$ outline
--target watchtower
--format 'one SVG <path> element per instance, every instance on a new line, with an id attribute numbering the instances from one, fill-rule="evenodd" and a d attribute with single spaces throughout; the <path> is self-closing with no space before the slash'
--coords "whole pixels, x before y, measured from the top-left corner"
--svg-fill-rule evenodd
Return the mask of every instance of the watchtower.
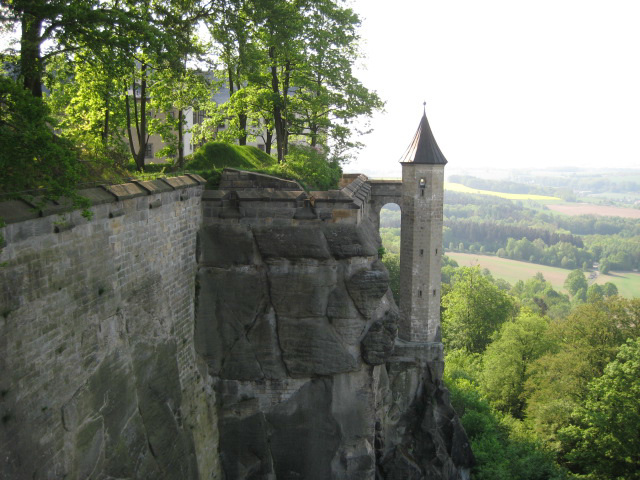
<path id="1" fill-rule="evenodd" d="M 429 125 L 425 109 L 417 131 L 410 145 L 400 161 L 402 166 L 400 277 L 400 307 L 402 314 L 399 331 L 400 339 L 417 342 L 441 342 L 440 325 L 441 270 L 443 212 L 444 168 L 447 162 L 436 142 Z"/>

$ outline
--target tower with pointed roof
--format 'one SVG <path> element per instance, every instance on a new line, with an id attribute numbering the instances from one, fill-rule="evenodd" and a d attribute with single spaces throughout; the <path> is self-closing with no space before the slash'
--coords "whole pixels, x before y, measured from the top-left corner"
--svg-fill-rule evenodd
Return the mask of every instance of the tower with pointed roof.
<path id="1" fill-rule="evenodd" d="M 441 342 L 440 327 L 441 267 L 442 247 L 444 168 L 447 162 L 436 142 L 427 120 L 426 108 L 412 142 L 401 159 L 402 171 L 400 277 L 400 307 L 402 314 L 399 329 L 400 338 L 408 341 L 421 342 Z"/>

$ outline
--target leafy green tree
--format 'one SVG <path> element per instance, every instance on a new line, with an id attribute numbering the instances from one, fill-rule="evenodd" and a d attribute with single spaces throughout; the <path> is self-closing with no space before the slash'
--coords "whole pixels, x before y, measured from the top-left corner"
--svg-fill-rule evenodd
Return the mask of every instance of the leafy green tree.
<path id="1" fill-rule="evenodd" d="M 618 289 L 614 283 L 610 282 L 606 282 L 603 286 L 603 293 L 605 297 L 609 297 L 613 296 L 618 295 Z"/>
<path id="2" fill-rule="evenodd" d="M 565 478 L 564 473 L 553 463 L 553 458 L 532 435 L 524 429 L 522 423 L 494 409 L 486 398 L 482 395 L 480 385 L 482 381 L 478 374 L 482 368 L 482 363 L 479 355 L 469 353 L 463 350 L 455 350 L 448 353 L 445 362 L 444 380 L 451 393 L 451 402 L 459 416 L 471 443 L 476 462 L 472 470 L 472 479 L 477 480 L 559 480 Z"/>
<path id="3" fill-rule="evenodd" d="M 587 303 L 595 303 L 604 300 L 604 292 L 603 288 L 599 285 L 594 283 L 588 287 L 587 292 Z"/>
<path id="4" fill-rule="evenodd" d="M 547 337 L 548 320 L 529 311 L 522 311 L 513 322 L 507 322 L 502 325 L 494 340 L 487 348 L 483 356 L 483 367 L 481 389 L 494 407 L 517 418 L 522 419 L 526 403 L 525 390 L 525 384 L 530 375 L 532 363 L 553 348 L 552 340 Z"/>
<path id="5" fill-rule="evenodd" d="M 128 72 L 122 63 L 106 63 L 95 57 L 91 51 L 85 49 L 74 52 L 75 62 L 66 55 L 60 55 L 52 58 L 48 61 L 45 83 L 50 91 L 45 101 L 57 118 L 59 134 L 69 139 L 79 146 L 83 159 L 92 161 L 102 158 L 107 158 L 117 164 L 125 163 L 127 156 L 126 149 L 122 139 L 125 124 L 124 105 L 122 94 L 126 89 L 125 79 Z"/>
<path id="6" fill-rule="evenodd" d="M 572 416 L 571 425 L 560 431 L 559 435 L 568 450 L 565 456 L 572 471 L 598 480 L 621 479 L 631 480 L 640 478 L 640 403 L 638 399 L 640 395 L 640 339 L 636 338 L 622 345 L 616 357 L 605 369 L 603 375 L 589 384 L 587 397 L 583 407 L 577 407 Z"/>
<path id="7" fill-rule="evenodd" d="M 65 196 L 72 198 L 77 205 L 86 206 L 87 202 L 76 194 L 76 184 L 87 174 L 84 166 L 77 161 L 77 152 L 71 142 L 55 135 L 52 129 L 56 124 L 45 104 L 6 76 L 0 76 L 0 160 L 0 193 L 25 193 L 32 190 L 35 195 L 41 195 L 47 198 L 55 198 Z"/>
<path id="8" fill-rule="evenodd" d="M 576 307 L 569 317 L 552 321 L 548 331 L 549 338 L 555 343 L 555 349 L 536 360 L 531 368 L 531 374 L 525 384 L 525 394 L 527 399 L 526 414 L 532 428 L 550 446 L 560 452 L 561 445 L 557 437 L 558 430 L 568 425 L 571 412 L 585 400 L 589 382 L 603 373 L 606 366 L 616 355 L 620 346 L 629 338 L 637 338 L 640 334 L 640 299 L 625 299 L 618 297 L 611 297 L 597 304 L 584 304 Z"/>
<path id="9" fill-rule="evenodd" d="M 20 52 L 20 74 L 25 87 L 36 97 L 42 97 L 42 80 L 47 59 L 62 53 L 70 53 L 80 48 L 89 50 L 97 57 L 117 55 L 131 59 L 142 42 L 159 55 L 172 55 L 180 44 L 189 43 L 189 38 L 180 35 L 181 29 L 171 28 L 180 23 L 188 22 L 176 9 L 177 2 L 154 3 L 154 15 L 144 14 L 149 11 L 152 2 L 124 2 L 89 0 L 2 0 L 0 14 L 2 23 L 21 25 Z M 146 8 L 137 8 L 146 4 Z"/>
<path id="10" fill-rule="evenodd" d="M 383 257 L 382 256 L 382 261 L 389 273 L 390 284 L 389 287 L 393 294 L 396 304 L 399 304 L 400 284 L 400 257 L 398 254 L 390 253 L 385 253 Z"/>
<path id="11" fill-rule="evenodd" d="M 473 353 L 482 353 L 490 342 L 492 336 L 502 324 L 514 315 L 514 304 L 510 296 L 495 285 L 481 273 L 479 267 L 461 267 L 454 276 L 452 289 L 443 297 L 442 304 L 444 310 L 442 318 L 443 340 L 447 348 L 457 349 L 461 348 Z"/>
<path id="12" fill-rule="evenodd" d="M 564 286 L 571 295 L 575 296 L 579 290 L 584 289 L 585 293 L 588 288 L 588 284 L 585 276 L 583 270 L 576 269 L 569 273 L 564 283 Z"/>

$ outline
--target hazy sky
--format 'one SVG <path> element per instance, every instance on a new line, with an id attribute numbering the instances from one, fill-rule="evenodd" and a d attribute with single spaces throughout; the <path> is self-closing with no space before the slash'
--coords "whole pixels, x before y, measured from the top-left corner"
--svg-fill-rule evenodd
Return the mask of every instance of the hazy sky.
<path id="1" fill-rule="evenodd" d="M 423 101 L 427 102 L 427 115 L 436 139 L 451 168 L 497 168 L 570 165 L 592 167 L 640 167 L 640 0 L 353 0 L 353 7 L 364 19 L 361 31 L 366 70 L 359 72 L 359 78 L 387 101 L 386 113 L 375 116 L 372 122 L 375 132 L 364 139 L 368 147 L 345 169 L 377 176 L 400 176 L 397 161 L 408 145 L 419 123 Z"/>

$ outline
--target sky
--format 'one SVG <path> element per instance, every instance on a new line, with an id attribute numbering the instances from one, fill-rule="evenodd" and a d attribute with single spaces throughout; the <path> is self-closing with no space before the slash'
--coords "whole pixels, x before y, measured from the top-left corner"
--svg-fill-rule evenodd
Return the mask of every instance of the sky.
<path id="1" fill-rule="evenodd" d="M 630 0 L 353 0 L 352 7 L 363 19 L 361 49 L 366 56 L 357 73 L 359 79 L 386 101 L 386 111 L 375 115 L 370 123 L 375 132 L 362 138 L 366 146 L 344 170 L 375 176 L 400 177 L 398 160 L 412 139 L 422 115 L 424 100 L 430 125 L 438 144 L 449 163 L 446 169 L 545 168 L 558 166 L 640 168 L 640 0 Z"/>

